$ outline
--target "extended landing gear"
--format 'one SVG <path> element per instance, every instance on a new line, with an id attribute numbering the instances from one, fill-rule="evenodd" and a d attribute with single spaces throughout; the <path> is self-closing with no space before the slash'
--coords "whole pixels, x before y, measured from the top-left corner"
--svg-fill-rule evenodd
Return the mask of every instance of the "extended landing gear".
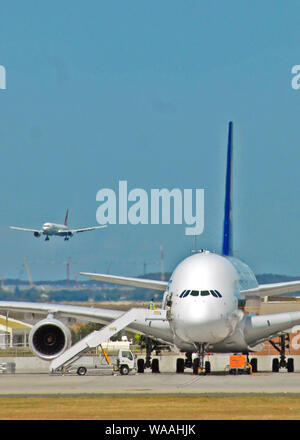
<path id="1" fill-rule="evenodd" d="M 211 363 L 208 361 L 204 361 L 205 355 L 206 354 L 205 349 L 205 344 L 197 344 L 197 357 L 192 360 L 192 352 L 186 352 L 186 358 L 178 358 L 176 364 L 176 373 L 181 374 L 179 373 L 184 373 L 184 368 L 190 368 L 193 370 L 193 374 L 197 375 L 200 373 L 209 374 L 211 371 Z"/>
<path id="2" fill-rule="evenodd" d="M 160 373 L 159 366 L 159 359 L 156 358 L 152 359 L 151 357 L 152 351 L 155 351 L 156 355 L 160 354 L 162 348 L 166 348 L 165 346 L 161 346 L 158 342 L 152 339 L 147 337 L 143 337 L 141 342 L 141 348 L 145 348 L 146 350 L 146 356 L 145 360 L 141 358 L 137 360 L 137 372 L 140 373 L 144 373 L 145 368 L 150 368 L 152 371 L 152 373 Z"/>
<path id="3" fill-rule="evenodd" d="M 193 362 L 193 373 L 194 375 L 198 375 L 200 373 L 209 374 L 211 371 L 211 365 L 209 361 L 205 361 L 204 363 L 204 355 L 200 355 L 200 357 L 195 358 Z"/>
<path id="4" fill-rule="evenodd" d="M 146 364 L 144 359 L 141 358 L 137 360 L 137 372 L 140 373 L 144 373 L 145 369 L 146 368 L 151 368 L 153 374 L 154 373 L 159 373 L 159 360 L 156 358 Z M 148 367 L 147 366 L 148 364 Z"/>
<path id="5" fill-rule="evenodd" d="M 211 365 L 209 361 L 204 361 L 205 356 L 206 352 L 206 345 L 208 344 L 202 343 L 200 344 L 196 344 L 198 357 L 195 358 L 193 362 L 193 374 L 197 375 L 197 374 L 201 373 L 208 374 L 211 372 Z"/>
<path id="6" fill-rule="evenodd" d="M 69 239 L 69 237 L 64 237 L 64 241 L 68 241 Z"/>
<path id="7" fill-rule="evenodd" d="M 49 241 L 50 240 L 48 234 L 45 239 L 45 241 Z"/>
<path id="8" fill-rule="evenodd" d="M 176 373 L 184 373 L 184 369 L 187 368 L 193 368 L 192 352 L 187 352 L 186 354 L 186 358 L 178 358 L 176 362 Z"/>
<path id="9" fill-rule="evenodd" d="M 286 349 L 289 349 L 289 334 L 283 334 L 279 335 L 279 341 L 277 341 L 269 340 L 270 343 L 280 354 L 279 360 L 278 358 L 274 358 L 272 361 L 272 372 L 279 372 L 280 367 L 281 368 L 286 368 L 288 373 L 289 372 L 294 372 L 294 360 L 295 359 L 291 358 L 286 359 Z"/>

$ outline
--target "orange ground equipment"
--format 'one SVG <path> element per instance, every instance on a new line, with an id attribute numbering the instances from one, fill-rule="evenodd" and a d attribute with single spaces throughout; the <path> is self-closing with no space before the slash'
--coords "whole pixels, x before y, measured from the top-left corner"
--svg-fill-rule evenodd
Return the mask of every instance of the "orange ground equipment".
<path id="1" fill-rule="evenodd" d="M 231 355 L 229 361 L 229 373 L 232 374 L 252 374 L 252 366 L 246 360 L 245 356 L 243 355 Z"/>
<path id="2" fill-rule="evenodd" d="M 244 369 L 246 365 L 246 363 L 244 355 L 231 355 L 230 357 L 230 361 L 229 365 L 230 369 Z"/>

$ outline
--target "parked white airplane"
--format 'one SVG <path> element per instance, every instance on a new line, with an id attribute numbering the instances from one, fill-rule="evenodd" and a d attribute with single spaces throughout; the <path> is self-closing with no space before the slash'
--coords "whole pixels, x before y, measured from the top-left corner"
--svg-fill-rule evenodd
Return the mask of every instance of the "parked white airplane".
<path id="1" fill-rule="evenodd" d="M 68 221 L 68 216 L 69 210 L 68 212 L 68 208 L 66 212 L 64 224 L 59 224 L 47 222 L 43 224 L 42 229 L 36 229 L 10 226 L 11 229 L 32 232 L 35 237 L 39 237 L 42 235 L 46 235 L 45 241 L 49 241 L 49 236 L 57 235 L 55 236 L 62 236 L 66 241 L 76 233 L 94 230 L 99 229 L 106 227 L 106 225 L 81 228 L 75 228 L 71 229 L 67 227 Z"/>
<path id="2" fill-rule="evenodd" d="M 300 311 L 262 315 L 248 314 L 243 309 L 250 304 L 259 306 L 262 297 L 296 291 L 300 290 L 300 281 L 259 285 L 252 271 L 246 264 L 232 256 L 232 206 L 231 201 L 232 135 L 232 123 L 229 123 L 229 132 L 223 248 L 223 254 L 219 255 L 208 251 L 198 252 L 184 259 L 175 269 L 168 282 L 91 273 L 80 273 L 95 280 L 164 291 L 162 309 L 156 311 L 141 309 L 132 309 L 126 313 L 122 311 L 67 305 L 12 302 L 6 301 L 0 302 L 0 310 L 7 310 L 47 314 L 47 318 L 37 323 L 31 331 L 29 342 L 34 353 L 44 359 L 51 360 L 52 370 L 63 366 L 87 348 L 98 345 L 112 332 L 116 332 L 125 327 L 176 347 L 186 354 L 186 359 L 179 358 L 177 364 L 177 372 L 183 372 L 185 367 L 192 367 L 197 374 L 199 365 L 206 371 L 210 371 L 209 361 L 204 362 L 205 352 L 240 353 L 248 354 L 257 350 L 260 343 L 269 340 L 300 323 Z M 70 333 L 67 327 L 57 318 L 70 317 L 108 324 L 102 331 L 94 332 L 72 347 Z M 279 371 L 279 367 L 285 367 L 291 373 L 294 369 L 292 357 L 286 361 L 284 339 L 280 357 L 273 360 L 273 371 Z M 150 366 L 154 372 L 158 367 L 156 358 L 151 361 L 151 351 L 156 345 L 150 341 L 147 346 L 146 367 Z M 143 358 L 139 363 L 139 372 L 144 371 L 145 364 Z M 252 363 L 254 372 L 258 365 L 253 358 Z M 192 353 L 197 353 L 198 357 L 192 361 Z"/>

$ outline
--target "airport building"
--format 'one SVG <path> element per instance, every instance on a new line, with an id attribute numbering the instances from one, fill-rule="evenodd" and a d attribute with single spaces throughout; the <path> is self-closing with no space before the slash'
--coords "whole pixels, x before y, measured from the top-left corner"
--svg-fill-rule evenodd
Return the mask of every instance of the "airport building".
<path id="1" fill-rule="evenodd" d="M 6 317 L 7 316 L 0 315 L 0 349 L 2 349 L 10 347 L 17 346 L 21 347 L 28 346 L 28 339 L 29 333 L 32 327 L 32 325 L 26 323 L 18 320 Z"/>

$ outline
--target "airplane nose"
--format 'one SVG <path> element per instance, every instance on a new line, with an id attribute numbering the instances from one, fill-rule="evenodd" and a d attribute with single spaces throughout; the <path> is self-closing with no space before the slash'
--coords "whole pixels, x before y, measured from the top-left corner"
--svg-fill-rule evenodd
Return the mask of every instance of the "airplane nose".
<path id="1" fill-rule="evenodd" d="M 176 321 L 176 332 L 179 337 L 189 342 L 215 343 L 225 338 L 228 334 L 228 329 L 225 323 L 225 321 L 215 308 L 208 304 L 203 304 L 203 303 L 190 308 L 184 312 L 184 310 L 180 311 L 175 319 Z"/>

